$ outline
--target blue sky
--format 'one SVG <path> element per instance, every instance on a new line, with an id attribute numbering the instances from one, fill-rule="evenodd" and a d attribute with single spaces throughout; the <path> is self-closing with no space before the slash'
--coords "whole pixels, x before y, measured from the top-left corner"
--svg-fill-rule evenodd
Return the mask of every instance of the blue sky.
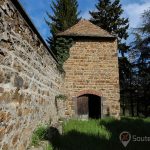
<path id="1" fill-rule="evenodd" d="M 41 35 L 45 40 L 50 34 L 49 29 L 47 25 L 44 20 L 44 18 L 47 18 L 46 11 L 47 11 L 50 13 L 52 13 L 50 9 L 50 4 L 52 0 L 20 0 L 20 2 L 36 27 Z M 134 28 L 138 26 L 141 22 L 140 19 L 141 13 L 143 13 L 146 9 L 150 8 L 150 0 L 121 0 L 121 3 L 123 7 L 124 11 L 124 12 L 123 16 L 128 17 L 130 21 L 130 28 Z M 81 14 L 82 18 L 88 19 L 90 18 L 89 11 L 95 10 L 95 4 L 96 4 L 98 0 L 78 0 L 79 6 L 79 11 L 81 11 Z"/>

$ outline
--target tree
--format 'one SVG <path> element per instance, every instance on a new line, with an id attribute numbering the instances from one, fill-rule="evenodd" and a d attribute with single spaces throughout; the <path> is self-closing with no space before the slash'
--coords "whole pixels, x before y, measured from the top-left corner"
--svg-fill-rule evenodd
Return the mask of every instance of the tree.
<path id="1" fill-rule="evenodd" d="M 91 17 L 91 22 L 99 26 L 110 33 L 116 35 L 118 39 L 118 48 L 120 53 L 121 51 L 121 55 L 124 56 L 124 53 L 127 51 L 128 47 L 126 44 L 127 43 L 122 42 L 122 41 L 127 39 L 128 37 L 127 29 L 129 28 L 129 20 L 122 17 L 123 11 L 122 7 L 120 3 L 120 0 L 116 0 L 113 2 L 110 1 L 112 0 L 99 0 L 98 4 L 96 4 L 96 7 L 97 11 L 92 12 L 88 12 L 90 13 L 92 18 Z"/>
<path id="2" fill-rule="evenodd" d="M 132 59 L 132 65 L 134 66 L 132 70 L 134 70 L 134 74 L 136 74 L 136 78 L 137 82 L 135 90 L 138 92 L 138 95 L 136 95 L 137 99 L 137 115 L 138 113 L 138 116 L 140 111 L 146 116 L 150 115 L 150 76 L 149 71 L 150 73 L 150 9 L 146 11 L 145 11 L 142 16 L 142 26 L 135 29 L 134 30 L 135 41 L 131 43 L 132 47 L 131 48 L 130 58 Z M 141 111 L 139 108 L 139 103 L 143 106 L 141 109 Z"/>
<path id="3" fill-rule="evenodd" d="M 50 6 L 53 13 L 53 15 L 52 15 L 48 13 L 47 14 L 49 18 L 49 20 L 46 20 L 46 22 L 48 25 L 50 29 L 51 36 L 48 37 L 47 41 L 49 44 L 51 49 L 57 57 L 58 59 L 62 58 L 58 55 L 60 55 L 61 51 L 64 51 L 60 48 L 58 48 L 58 45 L 62 45 L 63 44 L 58 44 L 56 37 L 56 34 L 65 30 L 77 23 L 80 19 L 78 16 L 79 16 L 78 8 L 78 4 L 77 0 L 57 0 L 52 2 Z M 57 40 L 62 42 L 62 39 L 59 40 Z M 57 44 L 57 50 L 56 47 L 56 42 Z M 65 42 L 67 42 L 66 39 Z M 69 40 L 70 42 L 70 39 Z"/>

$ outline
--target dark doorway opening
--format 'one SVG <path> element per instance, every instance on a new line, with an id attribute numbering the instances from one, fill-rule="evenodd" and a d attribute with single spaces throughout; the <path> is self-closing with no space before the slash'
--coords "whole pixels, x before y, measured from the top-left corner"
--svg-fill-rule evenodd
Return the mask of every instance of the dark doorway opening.
<path id="1" fill-rule="evenodd" d="M 95 119 L 101 118 L 101 97 L 100 97 L 96 95 L 88 94 L 84 94 L 86 95 L 79 96 L 77 99 L 77 113 L 79 117 L 84 118 L 86 115 L 88 118 Z"/>
<path id="2" fill-rule="evenodd" d="M 99 96 L 93 95 L 89 95 L 89 103 L 88 101 L 89 105 L 88 103 L 89 109 L 89 118 L 97 119 L 101 117 L 101 98 Z"/>

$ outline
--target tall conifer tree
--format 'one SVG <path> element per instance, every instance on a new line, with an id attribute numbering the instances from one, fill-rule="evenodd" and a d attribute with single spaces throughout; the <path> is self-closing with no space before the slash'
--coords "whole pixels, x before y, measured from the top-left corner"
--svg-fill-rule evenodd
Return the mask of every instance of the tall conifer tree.
<path id="1" fill-rule="evenodd" d="M 47 40 L 49 44 L 51 49 L 57 57 L 61 64 L 62 63 L 67 59 L 67 56 L 62 56 L 66 54 L 67 54 L 68 49 L 65 50 L 64 47 L 66 47 L 67 49 L 66 43 L 71 44 L 68 42 L 72 40 L 69 39 L 69 41 L 66 39 L 57 39 L 56 41 L 56 34 L 65 30 L 74 25 L 80 20 L 79 15 L 80 12 L 78 12 L 78 4 L 77 0 L 57 0 L 52 2 L 50 6 L 53 13 L 53 14 L 46 13 L 48 14 L 49 20 L 46 20 L 46 23 L 49 25 L 50 29 L 51 36 L 49 36 Z M 63 48 L 60 47 L 62 46 Z"/>
<path id="2" fill-rule="evenodd" d="M 126 43 L 123 43 L 122 40 L 126 40 L 128 37 L 127 28 L 128 30 L 129 25 L 129 21 L 121 16 L 123 14 L 123 10 L 121 4 L 120 5 L 120 0 L 114 0 L 114 2 L 113 2 L 110 0 L 99 0 L 96 6 L 97 11 L 91 12 L 90 12 L 92 19 L 91 17 L 91 22 L 99 26 L 105 30 L 112 34 L 115 34 L 118 38 L 118 46 L 120 53 L 121 51 L 122 56 L 124 56 L 124 51 L 125 53 L 128 48 L 128 46 L 126 46 Z"/>

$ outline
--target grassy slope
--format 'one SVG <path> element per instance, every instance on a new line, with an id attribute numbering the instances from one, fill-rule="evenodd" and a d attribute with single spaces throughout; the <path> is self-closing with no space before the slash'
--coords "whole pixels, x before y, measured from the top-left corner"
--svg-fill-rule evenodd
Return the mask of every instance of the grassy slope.
<path id="1" fill-rule="evenodd" d="M 130 135 L 145 136 L 149 136 L 150 138 L 150 119 L 127 118 L 123 118 L 119 121 L 114 119 L 108 118 L 107 119 L 97 120 L 82 121 L 76 120 L 71 120 L 65 123 L 64 126 L 64 134 L 56 138 L 52 143 L 55 149 L 64 150 L 113 150 L 111 149 L 118 150 L 125 150 L 123 149 L 132 150 L 149 150 L 150 148 L 150 141 L 148 142 L 133 142 L 131 141 L 125 149 L 119 140 L 119 136 L 122 131 L 128 131 L 132 134 Z"/>

